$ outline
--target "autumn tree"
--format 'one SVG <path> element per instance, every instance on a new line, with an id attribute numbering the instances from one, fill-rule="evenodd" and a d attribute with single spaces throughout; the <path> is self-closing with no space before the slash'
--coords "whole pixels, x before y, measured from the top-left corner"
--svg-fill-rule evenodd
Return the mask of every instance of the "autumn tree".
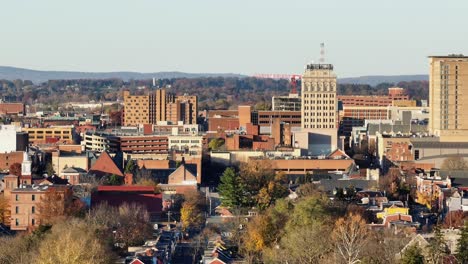
<path id="1" fill-rule="evenodd" d="M 118 208 L 118 215 L 114 217 L 118 219 L 116 226 L 112 227 L 114 235 L 115 243 L 117 243 L 122 247 L 141 245 L 145 240 L 151 236 L 151 231 L 150 218 L 149 214 L 144 207 L 133 203 L 129 204 L 125 203 Z"/>
<path id="2" fill-rule="evenodd" d="M 14 163 L 10 165 L 9 169 L 9 173 L 13 175 L 15 175 L 19 177 L 21 176 L 22 169 L 22 165 L 19 163 Z"/>
<path id="3" fill-rule="evenodd" d="M 10 222 L 10 215 L 11 215 L 10 211 L 10 207 L 8 199 L 4 195 L 0 195 L 0 223 L 3 224 L 9 224 Z"/>
<path id="4" fill-rule="evenodd" d="M 456 257 L 460 264 L 461 263 L 468 263 L 468 222 L 466 222 L 464 226 L 461 230 L 460 236 L 457 242 L 457 252 Z"/>
<path id="5" fill-rule="evenodd" d="M 205 221 L 204 212 L 206 204 L 203 195 L 197 191 L 192 192 L 187 192 L 184 196 L 184 202 L 182 203 L 182 207 L 180 211 L 181 215 L 181 221 L 184 229 L 200 227 Z"/>
<path id="6" fill-rule="evenodd" d="M 362 256 L 362 250 L 366 243 L 366 239 L 369 232 L 365 222 L 360 215 L 350 214 L 343 218 L 339 218 L 335 223 L 335 227 L 333 231 L 333 238 L 335 243 L 335 247 L 339 257 L 346 263 L 350 264 L 359 263 Z"/>
<path id="7" fill-rule="evenodd" d="M 240 167 L 239 175 L 243 184 L 244 184 L 247 196 L 252 197 L 253 205 L 259 206 L 262 210 L 271 205 L 277 199 L 285 197 L 288 193 L 287 189 L 282 185 L 285 181 L 284 174 L 276 174 L 269 160 L 249 160 L 249 162 L 243 163 Z"/>
<path id="8" fill-rule="evenodd" d="M 453 228 L 463 227 L 464 223 L 465 215 L 463 211 L 461 210 L 457 210 L 459 211 L 452 211 L 448 212 L 444 219 L 444 223 L 443 224 L 444 228 L 450 228 L 455 227 Z"/>
<path id="9" fill-rule="evenodd" d="M 34 263 L 36 250 L 35 243 L 26 236 L 18 235 L 13 237 L 9 236 L 0 236 L 0 263 L 2 264 L 19 263 L 23 264 L 30 263 Z"/>
<path id="10" fill-rule="evenodd" d="M 208 145 L 209 148 L 214 151 L 219 150 L 225 143 L 223 139 L 221 138 L 215 138 L 211 140 L 210 141 Z"/>
<path id="11" fill-rule="evenodd" d="M 453 156 L 447 158 L 442 162 L 441 169 L 446 170 L 464 170 L 468 169 L 468 164 L 466 160 L 461 156 Z"/>
<path id="12" fill-rule="evenodd" d="M 44 240 L 40 243 L 39 250 L 35 263 L 67 263 L 71 264 L 92 263 L 111 263 L 113 259 L 113 254 L 108 246 L 106 246 L 96 234 L 93 227 L 83 220 L 75 219 L 70 220 L 53 225 L 51 233 L 45 236 Z"/>
<path id="13" fill-rule="evenodd" d="M 52 187 L 54 188 L 49 188 L 41 198 L 41 200 L 38 205 L 38 210 L 41 224 L 53 224 L 59 222 L 68 217 L 73 216 L 78 216 L 84 214 L 84 204 L 80 200 L 75 198 L 71 189 L 66 187 L 62 188 L 56 187 Z"/>

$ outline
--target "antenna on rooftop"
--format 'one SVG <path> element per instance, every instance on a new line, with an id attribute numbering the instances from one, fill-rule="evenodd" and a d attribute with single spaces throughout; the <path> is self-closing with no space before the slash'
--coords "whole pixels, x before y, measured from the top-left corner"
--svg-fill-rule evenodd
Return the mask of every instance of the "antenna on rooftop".
<path id="1" fill-rule="evenodd" d="M 325 61 L 325 43 L 320 43 L 320 61 L 319 59 L 320 64 L 323 64 Z"/>

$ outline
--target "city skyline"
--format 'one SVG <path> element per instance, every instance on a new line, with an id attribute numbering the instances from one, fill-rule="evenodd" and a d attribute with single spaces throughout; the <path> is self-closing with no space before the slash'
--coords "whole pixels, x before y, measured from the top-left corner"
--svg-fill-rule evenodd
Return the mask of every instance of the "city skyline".
<path id="1" fill-rule="evenodd" d="M 274 1 L 238 2 L 234 3 L 211 1 L 154 2 L 142 1 L 137 2 L 111 1 L 63 3 L 55 0 L 37 2 L 13 1 L 5 6 L 14 12 L 7 12 L 0 19 L 0 23 L 7 25 L 0 32 L 9 39 L 0 44 L 1 65 L 39 70 L 53 70 L 95 72 L 129 71 L 142 72 L 175 71 L 199 73 L 237 73 L 251 75 L 258 73 L 301 73 L 307 63 L 319 61 L 320 43 L 326 43 L 326 62 L 334 64 L 338 77 L 351 77 L 369 75 L 391 75 L 424 74 L 428 72 L 428 56 L 465 52 L 460 49 L 468 44 L 468 37 L 457 31 L 468 24 L 463 18 L 463 12 L 468 6 L 465 2 L 445 3 L 433 1 L 424 1 L 377 3 L 368 0 L 357 3 L 334 1 L 298 1 L 281 3 Z"/>

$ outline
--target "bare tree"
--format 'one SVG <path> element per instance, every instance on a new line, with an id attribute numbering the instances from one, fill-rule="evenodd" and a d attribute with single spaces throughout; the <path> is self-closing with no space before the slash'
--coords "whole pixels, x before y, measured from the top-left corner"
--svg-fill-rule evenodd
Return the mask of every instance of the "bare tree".
<path id="1" fill-rule="evenodd" d="M 468 168 L 468 164 L 466 160 L 461 156 L 451 156 L 453 157 L 449 157 L 444 160 L 441 166 L 442 169 L 447 170 L 464 170 Z"/>
<path id="2" fill-rule="evenodd" d="M 333 232 L 333 236 L 336 250 L 342 261 L 349 264 L 359 263 L 362 255 L 362 250 L 366 242 L 366 238 L 369 232 L 365 222 L 360 215 L 356 214 L 348 214 L 346 217 L 338 219 L 335 224 L 335 228 Z"/>

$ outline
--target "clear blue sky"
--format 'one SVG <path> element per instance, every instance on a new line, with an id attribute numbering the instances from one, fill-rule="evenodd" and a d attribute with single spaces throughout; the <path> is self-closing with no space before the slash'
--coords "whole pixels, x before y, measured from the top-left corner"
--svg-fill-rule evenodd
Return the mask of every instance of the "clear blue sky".
<path id="1" fill-rule="evenodd" d="M 162 71 L 255 73 L 301 73 L 306 63 L 318 60 L 320 42 L 326 42 L 326 60 L 334 64 L 339 77 L 368 75 L 427 74 L 427 56 L 433 54 L 468 53 L 468 0 L 441 1 L 437 0 L 394 0 L 390 1 L 368 0 L 290 0 L 286 1 L 264 0 L 144 0 L 0 0 L 1 13 L 0 18 L 0 65 L 46 70 L 99 71 L 138 71 L 145 72 Z"/>

